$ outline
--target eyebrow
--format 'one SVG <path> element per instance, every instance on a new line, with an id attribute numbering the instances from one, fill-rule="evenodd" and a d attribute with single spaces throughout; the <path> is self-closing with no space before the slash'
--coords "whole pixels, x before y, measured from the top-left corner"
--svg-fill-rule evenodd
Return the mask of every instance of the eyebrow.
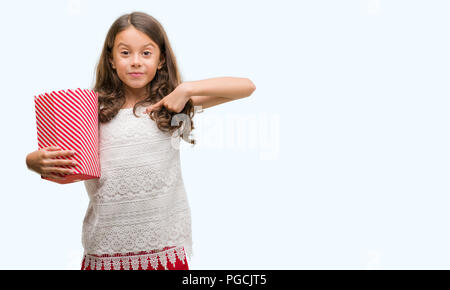
<path id="1" fill-rule="evenodd" d="M 128 46 L 128 45 L 122 42 L 121 41 L 118 45 L 118 47 L 122 45 L 125 46 L 129 47 Z M 155 47 L 152 43 L 151 43 L 149 43 L 143 46 L 144 47 L 150 46 Z"/>

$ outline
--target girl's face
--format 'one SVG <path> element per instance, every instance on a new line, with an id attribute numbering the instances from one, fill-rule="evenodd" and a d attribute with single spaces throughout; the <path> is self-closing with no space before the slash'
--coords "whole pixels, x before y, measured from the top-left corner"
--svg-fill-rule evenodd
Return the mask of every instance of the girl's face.
<path id="1" fill-rule="evenodd" d="M 163 61 L 160 61 L 160 51 L 158 45 L 144 33 L 131 26 L 130 27 L 116 35 L 111 59 L 110 60 L 112 66 L 116 71 L 118 76 L 124 84 L 130 88 L 138 89 L 144 87 L 154 78 L 156 71 L 162 67 Z M 133 73 L 140 73 L 138 74 L 131 74 Z"/>

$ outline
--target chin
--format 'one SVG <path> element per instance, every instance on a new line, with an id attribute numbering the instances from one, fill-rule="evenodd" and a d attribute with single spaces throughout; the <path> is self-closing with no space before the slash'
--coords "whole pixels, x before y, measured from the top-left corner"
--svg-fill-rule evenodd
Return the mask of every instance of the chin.
<path id="1" fill-rule="evenodd" d="M 127 83 L 126 85 L 131 88 L 136 89 L 140 89 L 145 87 L 148 83 L 149 82 L 140 82 L 139 84 L 135 83 Z"/>

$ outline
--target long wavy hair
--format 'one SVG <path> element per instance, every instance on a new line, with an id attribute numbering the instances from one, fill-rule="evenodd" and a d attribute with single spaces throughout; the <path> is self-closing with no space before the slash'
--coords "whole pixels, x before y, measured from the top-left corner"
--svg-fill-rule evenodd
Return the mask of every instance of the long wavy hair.
<path id="1" fill-rule="evenodd" d="M 109 61 L 112 57 L 113 48 L 116 35 L 131 26 L 144 33 L 154 41 L 158 46 L 165 61 L 161 69 L 157 70 L 155 77 L 146 86 L 147 90 L 147 94 L 146 98 L 136 103 L 133 108 L 133 114 L 137 117 L 136 112 L 136 108 L 143 104 L 150 105 L 156 103 L 164 97 L 172 92 L 182 81 L 175 57 L 171 47 L 166 33 L 163 27 L 154 17 L 142 12 L 131 12 L 133 13 L 121 15 L 111 26 L 106 37 L 99 61 L 96 68 L 96 79 L 93 90 L 98 93 L 98 118 L 100 123 L 104 123 L 108 122 L 116 116 L 125 102 L 125 94 L 123 82 L 119 78 Z M 163 105 L 160 110 L 155 110 L 150 113 L 150 118 L 156 122 L 158 128 L 164 132 L 168 132 L 172 134 L 175 130 L 179 130 L 179 136 L 188 143 L 195 144 L 195 139 L 189 139 L 190 133 L 194 128 L 192 119 L 195 113 L 193 103 L 191 99 L 189 99 L 182 111 L 178 113 L 168 111 Z M 173 115 L 181 114 L 174 118 Z M 180 121 L 178 116 L 183 116 Z"/>

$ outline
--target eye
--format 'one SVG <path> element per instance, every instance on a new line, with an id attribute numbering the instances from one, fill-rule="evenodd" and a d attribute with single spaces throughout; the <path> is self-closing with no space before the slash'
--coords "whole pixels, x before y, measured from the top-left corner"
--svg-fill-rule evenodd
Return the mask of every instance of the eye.
<path id="1" fill-rule="evenodd" d="M 128 53 L 127 51 L 123 51 L 120 53 L 124 54 L 125 52 Z"/>
<path id="2" fill-rule="evenodd" d="M 149 51 L 145 51 L 144 54 L 147 53 L 149 54 L 146 54 L 147 56 L 151 54 L 151 52 Z"/>

